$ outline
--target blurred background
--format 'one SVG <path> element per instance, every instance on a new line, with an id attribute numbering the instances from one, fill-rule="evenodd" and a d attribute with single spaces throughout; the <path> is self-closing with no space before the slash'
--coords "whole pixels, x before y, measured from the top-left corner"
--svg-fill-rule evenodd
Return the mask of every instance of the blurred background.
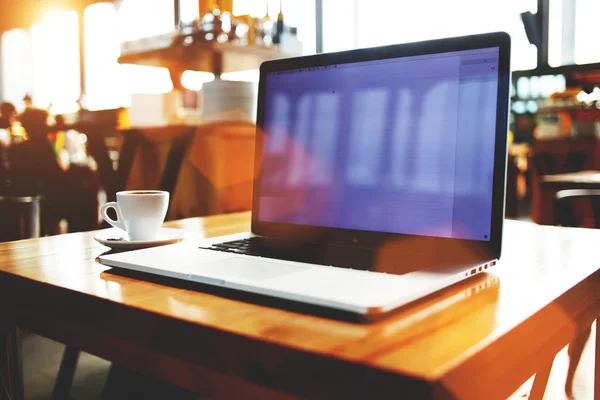
<path id="1" fill-rule="evenodd" d="M 169 219 L 250 209 L 251 169 L 242 167 L 252 162 L 255 111 L 259 64 L 269 59 L 504 30 L 512 36 L 512 92 L 507 215 L 552 224 L 552 190 L 548 191 L 543 176 L 600 169 L 596 160 L 597 137 L 599 133 L 600 61 L 597 17 L 600 13 L 600 2 L 593 0 L 474 0 L 403 2 L 388 0 L 120 0 L 99 2 L 92 0 L 4 0 L 0 2 L 0 101 L 5 103 L 0 138 L 4 154 L 0 195 L 43 195 L 48 203 L 69 203 L 64 197 L 78 198 L 78 204 L 89 203 L 87 213 L 75 216 L 60 211 L 41 224 L 41 234 L 97 228 L 97 207 L 123 189 L 160 188 L 173 192 Z M 52 157 L 39 155 L 45 151 L 28 146 L 29 161 L 10 149 L 30 139 L 20 117 L 30 109 L 47 111 L 47 132 L 59 169 L 50 179 L 47 172 Z M 70 196 L 51 192 L 60 185 Z"/>

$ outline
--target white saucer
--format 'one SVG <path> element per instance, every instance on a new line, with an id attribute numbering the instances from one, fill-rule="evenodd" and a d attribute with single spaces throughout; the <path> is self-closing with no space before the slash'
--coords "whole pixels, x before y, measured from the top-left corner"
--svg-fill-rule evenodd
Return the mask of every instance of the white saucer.
<path id="1" fill-rule="evenodd" d="M 161 228 L 156 239 L 150 240 L 144 240 L 132 241 L 128 239 L 126 235 L 122 230 L 115 228 L 110 228 L 98 232 L 94 237 L 94 239 L 103 245 L 113 249 L 124 250 L 132 250 L 171 244 L 177 243 L 183 240 L 185 235 L 185 232 L 179 229 Z"/>

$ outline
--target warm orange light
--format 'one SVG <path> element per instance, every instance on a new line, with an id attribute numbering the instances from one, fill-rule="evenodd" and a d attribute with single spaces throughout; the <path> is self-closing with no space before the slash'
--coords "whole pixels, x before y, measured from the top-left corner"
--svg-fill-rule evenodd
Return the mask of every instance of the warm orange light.
<path id="1" fill-rule="evenodd" d="M 45 15 L 41 20 L 44 22 L 55 20 L 60 17 L 60 16 L 62 13 L 55 9 L 49 9 L 51 10 L 47 11 Z"/>
<path id="2" fill-rule="evenodd" d="M 121 41 L 130 41 L 163 34 L 174 31 L 172 17 L 165 17 L 174 15 L 174 1 L 168 1 L 127 0 L 128 1 L 122 1 L 119 7 L 117 25 L 112 29 L 117 28 Z"/>
<path id="3" fill-rule="evenodd" d="M 259 70 L 255 69 L 256 70 L 246 70 L 224 73 L 221 75 L 221 79 L 231 81 L 239 81 L 252 82 L 259 83 Z"/>
<path id="4" fill-rule="evenodd" d="M 2 98 L 6 101 L 13 103 L 17 108 L 19 112 L 23 110 L 23 102 L 22 100 L 27 93 L 31 94 L 32 66 L 32 61 L 30 33 L 22 29 L 16 29 L 10 31 L 4 32 L 1 37 L 0 56 L 1 63 L 2 93 Z"/>
<path id="5" fill-rule="evenodd" d="M 84 17 L 85 62 L 86 96 L 85 106 L 90 110 L 112 109 L 127 105 L 130 100 L 130 94 L 123 88 L 124 80 L 121 66 L 117 62 L 120 52 L 118 29 L 106 29 L 107 26 L 117 26 L 117 12 L 113 4 L 107 3 L 96 3 L 85 8 Z"/>
<path id="6" fill-rule="evenodd" d="M 32 27 L 33 81 L 33 98 L 35 107 L 46 108 L 51 107 L 51 113 L 67 113 L 77 111 L 78 107 L 76 103 L 80 95 L 79 37 L 78 32 L 78 16 L 76 12 L 72 11 L 60 13 L 54 10 L 48 12 L 41 22 Z"/>
<path id="7" fill-rule="evenodd" d="M 132 94 L 160 94 L 167 93 L 173 90 L 173 86 L 168 69 L 164 68 L 153 67 L 137 65 L 123 65 L 124 70 L 124 77 L 126 80 L 127 90 Z"/>
<path id="8" fill-rule="evenodd" d="M 131 105 L 131 95 L 135 93 L 146 94 L 158 94 L 170 92 L 173 88 L 168 69 L 133 65 L 119 65 L 117 60 L 120 54 L 120 44 L 122 40 L 131 40 L 164 32 L 164 15 L 168 15 L 168 10 L 148 6 L 147 2 L 143 0 L 129 0 L 122 4 L 118 12 L 113 4 L 107 2 L 94 4 L 87 7 L 84 14 L 84 37 L 86 45 L 85 61 L 86 65 L 86 107 L 91 110 L 108 109 Z M 168 23 L 172 23 L 171 19 L 166 18 Z M 157 22 L 160 18 L 162 25 Z"/>
<path id="9" fill-rule="evenodd" d="M 181 81 L 182 86 L 187 89 L 194 91 L 198 91 L 202 89 L 203 83 L 210 82 L 214 80 L 214 76 L 212 73 L 195 71 L 187 70 L 182 74 Z"/>

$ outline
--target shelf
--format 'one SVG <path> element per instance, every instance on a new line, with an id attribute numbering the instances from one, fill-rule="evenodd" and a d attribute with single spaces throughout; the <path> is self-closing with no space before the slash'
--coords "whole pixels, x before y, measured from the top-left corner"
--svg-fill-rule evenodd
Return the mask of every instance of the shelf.
<path id="1" fill-rule="evenodd" d="M 240 46 L 229 43 L 219 43 L 215 41 L 204 41 L 198 40 L 188 45 L 176 44 L 169 47 L 123 54 L 117 61 L 122 64 L 132 64 L 167 68 L 172 71 L 180 71 L 189 70 L 209 72 L 219 75 L 223 73 L 257 69 L 262 62 L 273 59 L 294 56 L 290 54 L 283 53 L 277 50 L 258 46 Z"/>

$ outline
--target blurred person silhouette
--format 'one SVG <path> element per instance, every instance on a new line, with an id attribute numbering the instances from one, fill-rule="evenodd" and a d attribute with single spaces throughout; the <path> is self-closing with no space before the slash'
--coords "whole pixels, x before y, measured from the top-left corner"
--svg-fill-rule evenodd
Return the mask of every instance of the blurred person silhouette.
<path id="1" fill-rule="evenodd" d="M 49 138 L 51 142 L 53 148 L 57 157 L 60 157 L 60 154 L 64 147 L 65 143 L 65 130 L 66 126 L 65 119 L 63 115 L 55 115 L 55 122 L 53 126 L 54 131 L 49 134 Z"/>
<path id="2" fill-rule="evenodd" d="M 23 196 L 40 195 L 44 196 L 42 214 L 42 228 L 45 234 L 58 234 L 58 224 L 61 219 L 66 219 L 71 232 L 93 229 L 97 227 L 98 215 L 98 207 L 97 196 L 99 187 L 95 174 L 86 166 L 71 165 L 67 168 L 63 166 L 55 151 L 48 137 L 49 133 L 56 131 L 56 128 L 47 124 L 49 114 L 46 110 L 31 108 L 24 111 L 20 118 L 21 122 L 29 138 L 27 141 L 10 147 L 8 154 L 10 164 L 11 190 L 14 194 Z"/>
<path id="3" fill-rule="evenodd" d="M 13 104 L 4 101 L 0 106 L 0 195 L 7 193 L 10 184 L 8 174 L 8 167 L 9 169 L 7 149 L 11 141 L 11 128 L 13 123 L 16 119 L 16 109 Z"/>
<path id="4" fill-rule="evenodd" d="M 15 106 L 11 103 L 7 102 L 0 103 L 0 129 L 5 129 L 7 130 L 11 128 L 12 124 L 16 119 L 17 114 Z"/>
<path id="5" fill-rule="evenodd" d="M 11 129 L 13 124 L 16 120 L 17 115 L 15 106 L 12 103 L 6 102 L 0 104 L 0 147 L 5 148 L 9 146 L 11 137 Z"/>
<path id="6" fill-rule="evenodd" d="M 28 94 L 26 94 L 23 99 L 23 102 L 26 110 L 33 108 L 33 101 L 32 97 Z"/>

